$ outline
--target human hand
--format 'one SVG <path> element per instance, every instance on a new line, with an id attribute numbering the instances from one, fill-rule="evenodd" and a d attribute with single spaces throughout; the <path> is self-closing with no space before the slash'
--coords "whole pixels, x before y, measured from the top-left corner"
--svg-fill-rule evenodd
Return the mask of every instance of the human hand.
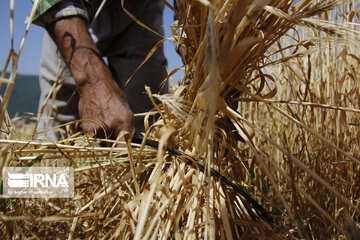
<path id="1" fill-rule="evenodd" d="M 110 72 L 102 58 L 95 44 L 92 40 L 89 33 L 87 22 L 78 16 L 59 20 L 50 25 L 47 29 L 55 41 L 61 53 L 75 80 L 80 99 L 78 108 L 81 119 L 86 120 L 81 123 L 82 129 L 86 131 L 95 130 L 100 137 L 105 135 L 110 138 L 115 139 L 122 130 L 129 132 L 131 138 L 134 132 L 134 117 L 127 103 L 124 93 L 114 81 Z"/>
<path id="2" fill-rule="evenodd" d="M 81 128 L 85 131 L 96 131 L 97 135 L 102 137 L 105 133 L 108 138 L 115 139 L 123 131 L 129 132 L 130 140 L 134 132 L 134 119 L 133 114 L 129 107 L 122 91 L 114 81 L 99 81 L 82 87 L 78 108 L 81 119 L 85 120 L 81 124 Z M 88 119 L 93 121 L 85 121 Z"/>
<path id="3" fill-rule="evenodd" d="M 78 107 L 81 119 L 88 120 L 81 123 L 81 128 L 85 131 L 96 130 L 97 135 L 103 137 L 105 134 L 108 138 L 115 139 L 121 131 L 125 131 L 129 133 L 130 140 L 134 132 L 134 117 L 123 92 L 113 79 L 109 70 L 101 58 L 91 50 L 85 48 L 74 52 L 71 62 L 73 67 L 73 72 L 77 72 L 81 74 L 74 74 L 80 98 Z M 81 71 L 77 71 L 74 66 L 81 67 Z"/>

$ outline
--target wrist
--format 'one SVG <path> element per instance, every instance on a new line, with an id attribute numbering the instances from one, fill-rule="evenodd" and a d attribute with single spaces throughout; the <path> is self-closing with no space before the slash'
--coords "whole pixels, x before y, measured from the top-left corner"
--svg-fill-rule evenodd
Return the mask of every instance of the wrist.
<path id="1" fill-rule="evenodd" d="M 95 52 L 91 49 L 83 47 L 85 48 L 78 48 L 74 53 L 70 60 L 67 64 L 75 80 L 78 90 L 80 91 L 88 85 L 93 85 L 98 83 L 112 80 L 111 74 L 102 58 Z"/>

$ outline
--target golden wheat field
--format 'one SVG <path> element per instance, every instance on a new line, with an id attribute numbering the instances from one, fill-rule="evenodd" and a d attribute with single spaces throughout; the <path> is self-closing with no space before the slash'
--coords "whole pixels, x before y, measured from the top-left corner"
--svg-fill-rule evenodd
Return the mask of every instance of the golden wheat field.
<path id="1" fill-rule="evenodd" d="M 359 1 L 355 0 L 267 0 L 176 0 L 178 10 L 165 0 L 165 4 L 177 13 L 178 19 L 172 27 L 173 35 L 154 46 L 154 50 L 165 41 L 175 41 L 185 46 L 187 53 L 184 78 L 167 95 L 161 95 L 147 91 L 154 104 L 153 110 L 145 114 L 145 122 L 159 115 L 154 124 L 148 125 L 145 138 L 160 142 L 156 148 L 144 144 L 127 143 L 127 147 L 118 147 L 117 142 L 109 140 L 113 147 L 102 147 L 92 133 L 66 133 L 64 138 L 55 143 L 39 136 L 35 125 L 25 125 L 8 117 L 6 109 L 11 93 L 22 48 L 11 50 L 3 73 L 11 72 L 9 78 L 1 77 L 1 84 L 7 88 L 1 99 L 0 170 L 9 166 L 23 166 L 30 163 L 34 166 L 72 166 L 75 172 L 75 196 L 70 199 L 0 199 L 0 236 L 5 239 L 275 239 L 360 239 L 360 71 L 360 52 Z M 76 123 L 69 123 L 65 131 Z M 182 155 L 170 149 L 181 150 Z M 35 162 L 40 155 L 43 160 Z"/>

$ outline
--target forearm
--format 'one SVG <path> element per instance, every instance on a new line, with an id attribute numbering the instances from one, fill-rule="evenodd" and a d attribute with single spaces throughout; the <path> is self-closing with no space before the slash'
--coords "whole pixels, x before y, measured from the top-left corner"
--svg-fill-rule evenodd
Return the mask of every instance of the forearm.
<path id="1" fill-rule="evenodd" d="M 123 92 L 113 79 L 110 71 L 107 67 L 89 33 L 86 21 L 79 17 L 72 17 L 59 20 L 50 25 L 47 29 L 54 40 L 64 59 L 76 83 L 77 88 L 80 97 L 78 106 L 79 114 L 82 119 L 89 119 L 99 123 L 95 127 L 92 122 L 85 121 L 81 123 L 83 130 L 88 131 L 95 129 L 98 131 L 105 130 L 109 137 L 116 138 L 122 130 L 127 131 L 131 136 L 134 131 L 134 122 L 133 115 L 127 102 Z"/>
<path id="2" fill-rule="evenodd" d="M 51 35 L 59 49 L 63 58 L 74 78 L 80 95 L 82 95 L 85 89 L 90 85 L 105 81 L 107 82 L 112 81 L 111 75 L 98 50 L 89 33 L 87 23 L 83 18 L 77 17 L 72 17 L 59 20 L 50 25 L 47 29 L 50 35 Z"/>

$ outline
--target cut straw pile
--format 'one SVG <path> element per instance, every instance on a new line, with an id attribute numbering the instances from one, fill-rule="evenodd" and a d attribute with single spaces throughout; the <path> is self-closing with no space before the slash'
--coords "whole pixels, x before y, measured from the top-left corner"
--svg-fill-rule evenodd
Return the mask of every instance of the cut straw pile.
<path id="1" fill-rule="evenodd" d="M 6 117 L 5 111 L 16 73 L 17 55 L 12 45 L 10 56 L 13 62 L 9 79 L 1 78 L 2 84 L 6 85 L 7 91 L 3 97 L 1 116 L 2 128 L 0 169 L 6 166 L 24 166 L 40 155 L 44 158 L 33 166 L 70 166 L 75 168 L 75 197 L 71 199 L 0 199 L 0 229 L 2 236 L 11 237 L 87 239 L 113 238 L 130 239 L 346 239 L 356 239 L 356 225 L 359 221 L 360 169 L 359 143 L 360 137 L 360 101 L 359 78 L 360 60 L 359 1 L 328 0 L 318 1 L 303 0 L 299 1 L 271 0 L 213 1 L 176 1 L 179 9 L 175 11 L 179 18 L 171 38 L 186 47 L 187 51 L 184 79 L 169 94 L 160 96 L 147 91 L 154 104 L 154 109 L 146 115 L 150 119 L 156 111 L 161 117 L 149 128 L 145 137 L 160 141 L 158 149 L 136 144 L 123 148 L 99 147 L 98 140 L 89 135 L 73 135 L 56 143 L 45 141 L 30 134 L 29 140 L 19 139 L 19 129 Z M 263 207 L 272 220 L 259 213 L 248 199 L 227 184 L 210 174 L 211 167 L 240 187 Z M 168 145 L 185 152 L 188 156 L 177 156 L 166 151 Z M 189 156 L 194 157 L 205 164 L 206 168 L 199 168 Z"/>

